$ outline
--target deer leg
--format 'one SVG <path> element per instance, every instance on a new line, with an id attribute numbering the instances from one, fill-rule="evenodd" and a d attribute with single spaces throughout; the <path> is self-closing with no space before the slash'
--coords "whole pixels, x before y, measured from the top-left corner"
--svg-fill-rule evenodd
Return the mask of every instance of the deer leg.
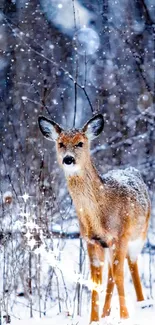
<path id="1" fill-rule="evenodd" d="M 104 259 L 104 250 L 99 247 L 98 245 L 94 244 L 88 244 L 88 246 L 87 246 L 90 263 L 91 279 L 93 283 L 92 293 L 91 302 L 91 312 L 90 323 L 94 321 L 98 321 L 99 319 L 99 292 L 100 286 L 102 283 L 102 271 Z"/>
<path id="2" fill-rule="evenodd" d="M 120 309 L 120 318 L 124 318 L 124 319 L 129 317 L 128 311 L 126 305 L 125 295 L 124 286 L 124 263 L 126 255 L 127 249 L 127 245 L 123 242 L 121 242 L 118 248 L 116 248 L 115 254 L 113 262 L 113 276 L 116 284 L 119 297 Z"/>
<path id="3" fill-rule="evenodd" d="M 127 258 L 129 267 L 131 274 L 135 290 L 137 298 L 137 301 L 143 301 L 144 299 L 143 293 L 142 290 L 141 282 L 139 274 L 137 261 L 133 262 L 130 258 L 129 255 Z"/>
<path id="4" fill-rule="evenodd" d="M 112 269 L 110 263 L 108 266 L 108 276 L 107 285 L 105 301 L 103 309 L 103 312 L 101 317 L 105 317 L 110 315 L 111 307 L 111 301 L 114 288 L 115 281 L 114 283 L 114 281 Z"/>

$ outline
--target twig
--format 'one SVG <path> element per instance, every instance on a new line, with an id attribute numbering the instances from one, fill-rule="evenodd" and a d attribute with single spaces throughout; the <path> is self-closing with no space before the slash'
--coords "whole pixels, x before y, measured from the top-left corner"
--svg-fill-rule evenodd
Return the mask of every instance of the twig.
<path id="1" fill-rule="evenodd" d="M 15 31 L 11 24 L 7 21 L 9 20 L 4 17 L 4 19 L 7 24 L 13 33 L 15 38 L 16 37 L 19 38 L 21 42 L 33 52 L 39 56 L 41 57 L 48 62 L 52 63 L 52 64 L 60 70 L 62 70 L 69 79 L 75 84 L 76 81 L 75 80 L 73 76 L 64 68 L 59 66 L 59 65 L 54 59 L 54 58 L 51 59 L 36 50 L 26 42 L 20 34 Z M 86 86 L 83 86 L 77 82 L 77 86 L 83 91 L 90 106 L 92 112 L 93 112 L 93 108 L 90 100 L 86 90 L 85 87 Z M 24 32 L 23 35 L 25 36 Z M 19 28 L 18 29 L 19 31 Z"/>
<path id="2" fill-rule="evenodd" d="M 133 138 L 127 138 L 129 139 L 122 140 L 116 143 L 112 143 L 114 142 L 114 138 L 110 139 L 108 143 L 103 145 L 99 145 L 97 146 L 92 150 L 91 151 L 92 154 L 99 152 L 103 150 L 107 150 L 113 148 L 111 149 L 117 148 L 123 145 L 130 145 L 128 146 L 132 145 L 132 141 L 135 140 L 143 139 L 147 137 L 148 136 L 148 132 L 145 132 L 145 133 L 138 135 L 131 137 Z"/>
<path id="3" fill-rule="evenodd" d="M 73 126 L 74 128 L 75 126 L 76 115 L 77 109 L 77 81 L 78 67 L 78 63 L 76 59 L 76 74 L 74 86 L 75 97 L 74 110 Z"/>

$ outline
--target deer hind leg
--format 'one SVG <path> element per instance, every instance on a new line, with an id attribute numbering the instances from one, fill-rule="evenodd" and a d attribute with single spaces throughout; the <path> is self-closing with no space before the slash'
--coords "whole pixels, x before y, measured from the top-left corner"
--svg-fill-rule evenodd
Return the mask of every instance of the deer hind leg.
<path id="1" fill-rule="evenodd" d="M 136 294 L 137 298 L 137 301 L 143 301 L 144 299 L 143 293 L 142 290 L 141 282 L 139 274 L 137 260 L 136 261 L 132 261 L 130 258 L 130 256 L 127 256 L 128 263 L 132 278 Z"/>
<path id="2" fill-rule="evenodd" d="M 113 266 L 113 275 L 117 289 L 119 297 L 120 311 L 120 318 L 124 318 L 123 319 L 130 317 L 129 316 L 126 304 L 124 286 L 124 263 L 127 251 L 127 243 L 123 241 L 119 243 L 119 247 L 115 249 L 114 255 Z"/>
<path id="3" fill-rule="evenodd" d="M 105 301 L 103 309 L 103 312 L 101 317 L 105 317 L 110 315 L 111 307 L 111 301 L 114 288 L 114 284 L 115 284 L 113 276 L 112 268 L 109 262 L 108 269 L 108 277 L 106 293 Z"/>
<path id="4" fill-rule="evenodd" d="M 91 302 L 91 314 L 90 323 L 94 321 L 98 321 L 99 319 L 99 290 L 100 286 L 102 283 L 102 271 L 104 260 L 104 250 L 99 247 L 98 245 L 88 244 L 88 246 L 87 246 L 90 263 L 91 277 L 91 279 L 93 283 L 92 293 Z"/>

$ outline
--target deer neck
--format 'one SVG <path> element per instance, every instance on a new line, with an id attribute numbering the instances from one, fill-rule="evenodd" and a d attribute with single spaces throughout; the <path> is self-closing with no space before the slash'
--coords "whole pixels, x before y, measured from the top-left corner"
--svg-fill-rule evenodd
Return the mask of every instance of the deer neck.
<path id="1" fill-rule="evenodd" d="M 104 207 L 106 206 L 106 201 L 105 188 L 103 183 L 99 176 L 97 171 L 92 162 L 87 160 L 87 162 L 81 173 L 76 175 L 67 177 L 67 182 L 69 191 L 74 203 L 77 213 L 79 221 L 82 236 L 89 239 L 95 236 L 99 237 L 103 236 L 103 220 L 101 221 L 103 214 Z M 104 237 L 108 243 L 107 231 L 105 229 L 104 233 Z"/>
<path id="2" fill-rule="evenodd" d="M 101 189 L 102 187 L 102 197 L 104 190 L 104 186 L 101 179 L 100 178 L 98 173 L 91 160 L 91 159 L 87 160 L 87 161 L 84 167 L 84 168 L 81 169 L 80 173 L 70 176 L 66 177 L 69 191 L 72 197 L 73 201 L 76 200 L 77 196 L 83 195 L 89 198 L 89 196 L 93 197 L 94 198 L 99 195 Z"/>

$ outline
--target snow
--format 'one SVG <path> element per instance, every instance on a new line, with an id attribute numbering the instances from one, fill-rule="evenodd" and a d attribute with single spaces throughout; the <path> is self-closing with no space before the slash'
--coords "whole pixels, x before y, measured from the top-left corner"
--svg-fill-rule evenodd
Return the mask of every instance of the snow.
<path id="1" fill-rule="evenodd" d="M 68 0 L 63 0 L 59 3 L 56 2 L 58 1 L 52 0 L 41 0 L 41 4 L 44 12 L 46 13 L 49 20 L 53 22 L 56 27 L 58 27 L 64 34 L 64 32 L 69 35 L 73 35 L 74 31 L 75 31 L 75 27 L 78 29 L 83 28 L 84 26 L 88 26 L 92 18 L 93 20 L 94 15 L 88 10 L 83 6 L 81 5 L 80 1 L 74 0 L 73 4 L 72 1 Z M 75 13 L 75 18 L 74 15 L 74 11 Z"/>
<path id="2" fill-rule="evenodd" d="M 92 284 L 89 277 L 82 274 L 78 274 L 78 258 L 79 240 L 68 240 L 65 247 L 61 252 L 61 247 L 57 247 L 58 240 L 55 239 L 54 248 L 53 252 L 47 252 L 45 247 L 41 246 L 40 248 L 35 250 L 34 254 L 40 254 L 42 262 L 41 267 L 42 272 L 41 281 L 46 286 L 46 281 L 48 266 L 53 266 L 60 282 L 59 272 L 62 271 L 64 276 L 65 281 L 69 297 L 69 303 L 68 308 L 63 304 L 62 313 L 58 313 L 58 300 L 56 300 L 56 306 L 51 308 L 49 304 L 46 313 L 47 316 L 40 319 L 39 316 L 39 312 L 35 311 L 35 305 L 38 310 L 37 303 L 38 296 L 32 297 L 33 301 L 33 314 L 34 318 L 29 319 L 29 309 L 27 299 L 18 297 L 14 305 L 12 312 L 10 312 L 11 316 L 11 325 L 80 325 L 89 325 L 90 309 L 90 295 L 89 299 L 85 299 L 86 292 L 83 290 L 82 309 L 82 317 L 77 316 L 73 317 L 67 315 L 72 315 L 72 308 L 71 304 L 73 304 L 74 291 L 73 287 L 79 282 L 89 289 L 89 294 Z M 125 287 L 127 304 L 129 311 L 130 317 L 127 321 L 120 322 L 119 315 L 119 308 L 118 297 L 116 287 L 112 300 L 112 306 L 111 315 L 105 319 L 99 320 L 101 321 L 93 325 L 126 325 L 146 325 L 146 323 L 149 319 L 149 325 L 153 325 L 153 317 L 155 314 L 155 303 L 149 299 L 143 302 L 137 303 L 136 300 L 133 285 L 130 281 L 130 275 L 126 261 L 125 266 Z M 145 275 L 149 281 L 149 271 L 148 267 L 149 263 L 149 258 L 148 254 L 140 255 L 139 264 L 140 273 Z M 107 267 L 107 263 L 104 268 L 103 284 L 100 289 L 100 310 L 101 312 L 104 302 L 106 281 Z M 147 288 L 143 287 L 144 291 L 145 297 L 150 297 L 149 282 L 147 284 Z M 63 287 L 61 294 L 63 300 L 64 298 Z M 86 269 L 88 269 L 88 258 L 86 264 Z M 141 306 L 149 306 L 143 309 L 142 310 Z M 43 316 L 43 303 L 41 308 Z M 24 304 L 28 306 L 24 310 Z M 153 307 L 148 307 L 153 303 Z M 153 286 L 152 290 L 154 290 Z"/>
<path id="3" fill-rule="evenodd" d="M 141 252 L 144 245 L 144 241 L 140 238 L 139 238 L 134 241 L 130 241 L 128 244 L 128 253 L 130 257 L 130 258 L 134 263 L 137 259 L 137 257 L 140 253 Z"/>
<path id="4" fill-rule="evenodd" d="M 100 40 L 98 35 L 96 31 L 91 28 L 85 28 L 87 27 L 80 29 L 75 35 L 74 40 L 75 38 L 77 48 L 77 52 L 81 55 L 91 55 L 95 54 L 95 53 L 98 49 L 100 44 Z"/>
<path id="5" fill-rule="evenodd" d="M 147 192 L 147 188 L 141 176 L 140 172 L 136 169 L 132 167 L 128 167 L 130 168 L 123 169 L 113 170 L 109 172 L 103 176 L 103 182 L 108 185 L 108 184 L 113 187 L 117 188 L 121 191 L 126 191 L 126 195 L 134 195 L 134 196 L 143 208 L 147 211 L 148 207 L 149 198 Z"/>
<path id="6" fill-rule="evenodd" d="M 150 303 L 151 305 L 152 301 L 148 301 L 147 303 L 148 307 L 147 307 L 143 309 L 141 307 L 141 303 L 137 303 L 136 306 L 131 305 L 133 306 L 129 307 L 132 309 L 132 314 L 130 318 L 126 320 L 122 320 L 122 321 L 115 315 L 115 311 L 119 312 L 116 309 L 112 314 L 112 315 L 100 320 L 99 322 L 94 322 L 90 324 L 93 325 L 142 325 L 146 325 L 149 320 L 149 325 L 153 325 L 154 323 L 155 311 L 155 306 L 149 307 L 149 303 Z M 72 318 L 71 316 L 67 316 L 67 312 L 59 315 L 57 315 L 51 318 L 34 319 L 18 320 L 14 320 L 10 323 L 13 325 L 28 325 L 26 324 L 33 325 L 85 325 L 89 324 L 89 320 L 88 315 L 86 315 L 82 317 L 78 317 Z"/>

